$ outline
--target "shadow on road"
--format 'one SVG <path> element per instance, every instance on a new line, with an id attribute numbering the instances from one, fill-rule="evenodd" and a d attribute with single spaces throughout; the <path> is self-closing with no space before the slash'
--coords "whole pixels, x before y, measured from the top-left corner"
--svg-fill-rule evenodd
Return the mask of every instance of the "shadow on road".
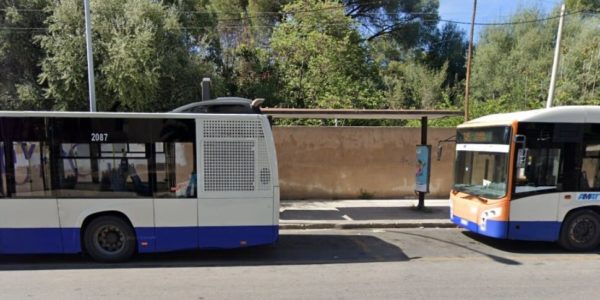
<path id="1" fill-rule="evenodd" d="M 412 207 L 339 207 L 334 210 L 286 210 L 280 213 L 280 220 L 325 220 L 329 221 L 336 220 L 345 220 L 344 216 L 350 217 L 353 220 L 363 221 L 370 220 L 400 220 L 404 219 L 408 220 L 435 219 L 447 220 L 449 213 L 449 207 L 429 207 L 424 211 L 420 211 Z"/>
<path id="2" fill-rule="evenodd" d="M 324 235 L 286 234 L 280 236 L 280 240 L 276 245 L 230 250 L 211 250 L 185 251 L 155 254 L 140 254 L 135 256 L 131 262 L 106 264 L 93 262 L 90 258 L 80 255 L 0 255 L 0 271 L 23 270 L 87 269 L 126 268 L 171 268 L 190 267 L 284 265 L 323 264 L 409 261 L 408 257 L 401 249 L 374 236 L 362 235 Z"/>
<path id="3" fill-rule="evenodd" d="M 497 239 L 479 235 L 468 231 L 461 232 L 466 236 L 481 243 L 499 250 L 512 253 L 525 254 L 573 254 L 573 252 L 566 251 L 557 244 L 558 243 L 552 242 L 520 241 L 514 240 Z M 600 248 L 586 253 L 593 253 L 600 254 Z"/>
<path id="4" fill-rule="evenodd" d="M 520 265 L 521 263 L 515 260 L 497 255 L 483 252 L 485 251 L 478 250 L 472 247 L 449 241 L 421 234 L 412 233 L 408 232 L 402 232 L 396 231 L 396 233 L 406 235 L 413 236 L 445 244 L 465 249 L 474 253 L 478 253 L 479 254 L 487 257 L 496 262 L 507 265 Z"/>

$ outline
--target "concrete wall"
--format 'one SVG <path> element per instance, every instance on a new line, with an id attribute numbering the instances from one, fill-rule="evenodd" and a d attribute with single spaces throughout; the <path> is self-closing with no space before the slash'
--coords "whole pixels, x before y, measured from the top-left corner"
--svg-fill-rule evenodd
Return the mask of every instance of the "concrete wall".
<path id="1" fill-rule="evenodd" d="M 274 137 L 277 150 L 281 191 L 281 199 L 355 199 L 370 193 L 373 198 L 414 198 L 416 147 L 420 142 L 420 128 L 374 127 L 274 127 Z M 429 128 L 428 133 L 428 144 L 432 145 L 432 157 L 430 191 L 427 197 L 447 198 L 453 177 L 454 143 L 445 143 L 441 162 L 435 159 L 435 150 L 438 141 L 455 135 L 455 128 Z"/>

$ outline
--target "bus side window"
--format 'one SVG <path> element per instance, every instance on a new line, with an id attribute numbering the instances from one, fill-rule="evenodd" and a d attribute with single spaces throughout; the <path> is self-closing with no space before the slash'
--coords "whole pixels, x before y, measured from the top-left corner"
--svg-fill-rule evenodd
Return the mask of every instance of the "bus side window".
<path id="1" fill-rule="evenodd" d="M 157 181 L 157 197 L 167 198 L 171 197 L 184 198 L 195 198 L 197 194 L 196 173 L 194 162 L 195 158 L 194 144 L 189 142 L 176 142 L 174 143 L 157 143 L 156 159 L 157 169 L 156 173 Z"/>
<path id="2" fill-rule="evenodd" d="M 2 198 L 6 196 L 5 190 L 6 184 L 5 179 L 6 173 L 5 164 L 4 147 L 4 143 L 0 141 L 0 198 Z"/>
<path id="3" fill-rule="evenodd" d="M 40 142 L 36 141 L 17 141 L 13 142 L 14 165 L 15 192 L 14 196 L 19 197 L 48 197 L 52 195 L 48 187 L 49 171 L 46 158 L 48 156 L 47 151 L 47 147 Z"/>
<path id="4" fill-rule="evenodd" d="M 526 192 L 539 191 L 556 188 L 558 187 L 558 181 L 559 177 L 561 149 L 555 148 L 529 148 L 528 155 L 525 167 L 519 170 L 517 185 L 519 187 L 527 187 L 525 188 L 517 188 L 516 192 Z"/>
<path id="5" fill-rule="evenodd" d="M 582 173 L 585 174 L 585 183 L 589 189 L 594 190 L 600 190 L 600 174 L 599 170 L 600 166 L 600 143 L 598 144 L 587 144 L 585 147 L 585 153 L 582 162 Z"/>

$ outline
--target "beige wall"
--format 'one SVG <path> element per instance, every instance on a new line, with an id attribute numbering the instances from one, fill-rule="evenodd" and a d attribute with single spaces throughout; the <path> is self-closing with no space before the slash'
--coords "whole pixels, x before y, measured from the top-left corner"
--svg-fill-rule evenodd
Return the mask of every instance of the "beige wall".
<path id="1" fill-rule="evenodd" d="M 362 191 L 372 194 L 374 198 L 414 198 L 416 147 L 420 142 L 420 128 L 374 127 L 274 127 L 274 137 L 277 150 L 281 195 L 281 199 L 351 199 L 358 198 Z M 432 158 L 430 192 L 427 197 L 447 198 L 453 175 L 454 143 L 445 143 L 441 162 L 435 159 L 435 150 L 438 141 L 455 135 L 455 128 L 430 128 L 428 132 L 428 144 L 432 145 Z"/>

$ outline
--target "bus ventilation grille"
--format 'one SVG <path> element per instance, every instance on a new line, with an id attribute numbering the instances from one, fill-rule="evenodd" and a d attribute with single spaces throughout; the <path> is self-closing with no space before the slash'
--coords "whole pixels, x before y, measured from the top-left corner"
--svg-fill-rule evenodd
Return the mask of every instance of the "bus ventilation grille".
<path id="1" fill-rule="evenodd" d="M 204 192 L 234 192 L 267 191 L 271 190 L 271 175 L 268 156 L 267 147 L 261 122 L 257 120 L 204 120 L 203 129 Z"/>

